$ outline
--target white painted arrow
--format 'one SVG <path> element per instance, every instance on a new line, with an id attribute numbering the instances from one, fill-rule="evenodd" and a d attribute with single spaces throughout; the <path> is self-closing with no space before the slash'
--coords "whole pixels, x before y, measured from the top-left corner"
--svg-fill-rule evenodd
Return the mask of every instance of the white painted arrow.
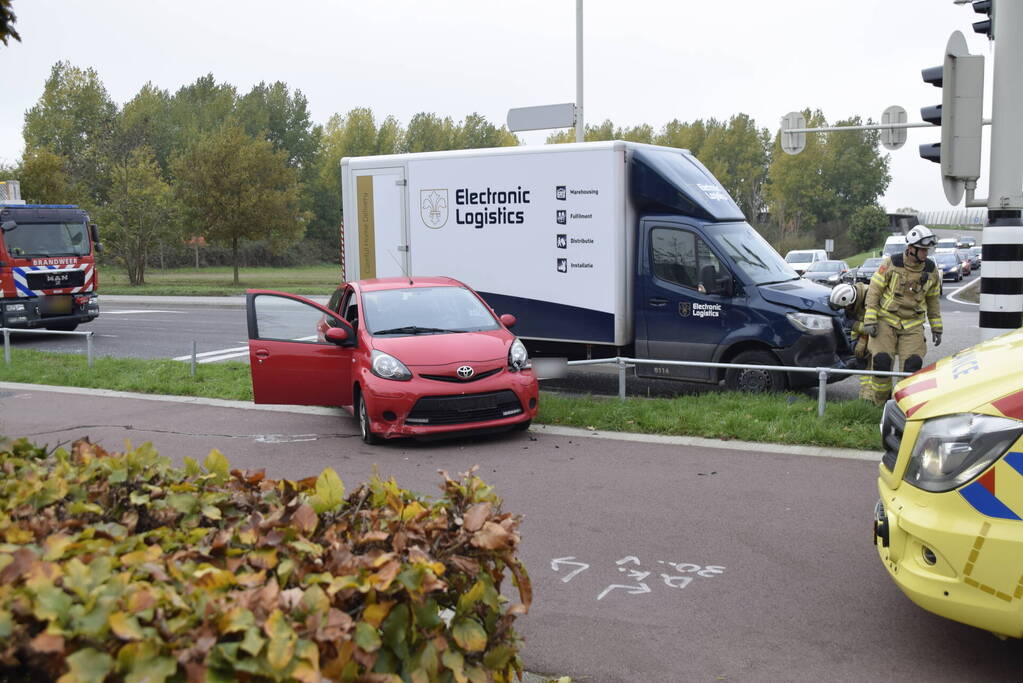
<path id="1" fill-rule="evenodd" d="M 575 561 L 575 556 L 568 556 L 568 557 L 552 559 L 551 564 L 551 570 L 558 571 L 560 566 L 565 565 L 575 565 L 577 568 L 562 577 L 561 581 L 567 583 L 575 576 L 581 572 L 589 568 L 589 564 Z"/>
<path id="2" fill-rule="evenodd" d="M 610 585 L 602 592 L 598 595 L 597 600 L 600 600 L 613 590 L 616 588 L 626 589 L 628 593 L 633 595 L 647 593 L 652 591 L 646 583 L 640 583 L 637 585 L 628 585 L 614 584 Z"/>

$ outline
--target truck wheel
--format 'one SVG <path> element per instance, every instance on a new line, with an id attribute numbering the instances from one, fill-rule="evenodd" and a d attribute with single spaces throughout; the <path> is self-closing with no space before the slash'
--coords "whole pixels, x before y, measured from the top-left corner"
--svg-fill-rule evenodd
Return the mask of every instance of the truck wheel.
<path id="1" fill-rule="evenodd" d="M 742 368 L 726 369 L 725 378 L 726 387 L 731 390 L 752 393 L 760 393 L 780 391 L 784 390 L 786 385 L 784 374 L 777 371 Z M 744 351 L 730 361 L 735 364 L 756 365 L 779 365 L 778 361 L 771 353 L 764 351 Z"/>
<path id="2" fill-rule="evenodd" d="M 357 395 L 356 402 L 356 415 L 359 421 L 360 435 L 363 442 L 369 445 L 380 444 L 380 438 L 372 431 L 366 403 L 360 391 Z"/>
<path id="3" fill-rule="evenodd" d="M 78 327 L 79 323 L 75 322 L 69 323 L 53 323 L 45 325 L 45 329 L 53 331 L 74 331 Z"/>

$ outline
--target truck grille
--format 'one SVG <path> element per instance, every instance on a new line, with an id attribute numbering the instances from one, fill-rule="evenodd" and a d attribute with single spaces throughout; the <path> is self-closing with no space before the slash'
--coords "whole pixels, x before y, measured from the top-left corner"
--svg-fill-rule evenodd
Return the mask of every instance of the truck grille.
<path id="1" fill-rule="evenodd" d="M 479 422 L 503 418 L 522 413 L 522 407 L 515 393 L 509 389 L 501 391 L 457 396 L 429 396 L 419 399 L 405 420 L 408 424 L 446 425 Z"/>
<path id="2" fill-rule="evenodd" d="M 882 457 L 882 463 L 890 472 L 894 470 L 907 418 L 895 400 L 888 400 L 884 407 L 881 426 L 881 436 L 884 453 Z"/>
<path id="3" fill-rule="evenodd" d="M 26 272 L 26 281 L 28 288 L 34 291 L 49 289 L 58 289 L 80 287 L 84 285 L 84 270 L 56 269 L 52 270 L 41 270 Z"/>

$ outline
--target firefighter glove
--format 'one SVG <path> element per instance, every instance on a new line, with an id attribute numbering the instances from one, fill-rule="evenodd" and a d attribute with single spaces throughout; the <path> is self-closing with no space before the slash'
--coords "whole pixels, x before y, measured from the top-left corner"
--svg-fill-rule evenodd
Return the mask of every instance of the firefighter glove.
<path id="1" fill-rule="evenodd" d="M 867 334 L 871 337 L 876 337 L 878 333 L 878 323 L 874 322 L 875 323 L 865 323 L 862 327 L 862 331 Z"/>
<path id="2" fill-rule="evenodd" d="M 935 331 L 931 333 L 934 346 L 936 347 L 940 346 L 942 338 L 942 333 Z"/>

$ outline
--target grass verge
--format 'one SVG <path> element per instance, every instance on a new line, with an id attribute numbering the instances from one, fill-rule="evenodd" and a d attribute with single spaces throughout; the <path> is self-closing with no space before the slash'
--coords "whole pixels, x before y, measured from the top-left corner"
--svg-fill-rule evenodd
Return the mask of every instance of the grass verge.
<path id="1" fill-rule="evenodd" d="M 630 398 L 621 403 L 616 397 L 574 396 L 543 392 L 537 422 L 599 430 L 699 437 L 873 450 L 878 447 L 877 427 L 882 408 L 862 401 L 829 402 L 824 417 L 818 419 L 816 399 L 797 394 L 752 395 L 724 392 L 714 392 L 671 399 Z M 190 377 L 190 364 L 177 361 L 103 357 L 95 359 L 94 367 L 89 369 L 84 356 L 12 348 L 12 365 L 0 364 L 0 381 L 96 388 L 144 393 L 244 400 L 252 400 L 249 365 L 236 362 L 198 365 L 196 377 Z"/>
<path id="2" fill-rule="evenodd" d="M 108 266 L 101 269 L 100 294 L 130 295 L 223 296 L 244 294 L 245 290 L 251 288 L 276 289 L 298 294 L 314 294 L 329 295 L 340 281 L 340 271 L 337 265 L 323 265 L 286 268 L 240 268 L 239 273 L 240 284 L 233 285 L 233 269 L 229 267 L 191 268 L 168 269 L 164 270 L 152 269 L 145 273 L 146 284 L 141 286 L 131 286 L 125 273 L 119 269 Z"/>

